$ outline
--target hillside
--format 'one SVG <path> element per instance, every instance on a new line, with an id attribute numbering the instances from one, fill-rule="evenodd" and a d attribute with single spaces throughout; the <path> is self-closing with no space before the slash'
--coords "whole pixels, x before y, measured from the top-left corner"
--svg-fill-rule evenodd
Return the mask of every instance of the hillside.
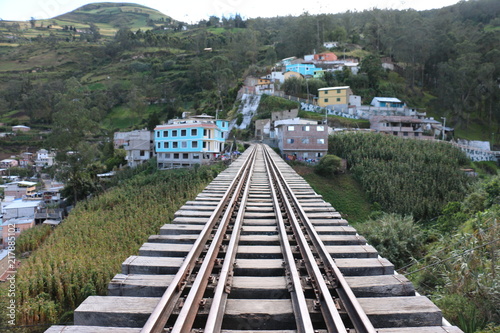
<path id="1" fill-rule="evenodd" d="M 103 2 L 90 4 L 83 6 L 65 14 L 50 19 L 23 21 L 1 21 L 0 28 L 0 40 L 4 39 L 0 45 L 6 46 L 14 44 L 16 46 L 24 40 L 29 40 L 35 38 L 47 38 L 51 37 L 57 39 L 69 40 L 84 39 L 91 31 L 91 25 L 95 25 L 99 30 L 100 35 L 106 38 L 110 38 L 114 36 L 119 29 L 124 27 L 136 30 L 140 29 L 147 30 L 163 25 L 167 26 L 177 24 L 177 22 L 170 17 L 154 9 L 137 4 L 125 3 L 107 3 Z"/>
<path id="2" fill-rule="evenodd" d="M 456 138 L 500 141 L 500 91 L 497 80 L 500 75 L 500 39 L 499 2 L 491 0 L 461 2 L 453 6 L 424 12 L 388 10 L 377 10 L 312 16 L 261 18 L 243 21 L 238 15 L 230 18 L 215 18 L 192 25 L 186 25 L 147 7 L 137 5 L 100 3 L 88 5 L 50 20 L 27 22 L 0 22 L 0 121 L 8 125 L 19 123 L 34 126 L 52 127 L 58 103 L 67 86 L 67 79 L 76 78 L 87 101 L 85 107 L 93 110 L 93 119 L 106 131 L 147 127 L 148 121 L 171 119 L 186 110 L 214 114 L 217 108 L 221 117 L 226 117 L 234 107 L 241 82 L 246 75 L 262 76 L 269 73 L 279 59 L 292 56 L 302 57 L 313 52 L 328 51 L 322 43 L 334 40 L 338 41 L 338 47 L 330 49 L 340 57 L 352 57 L 361 63 L 359 75 L 354 75 L 341 71 L 320 79 L 310 80 L 296 89 L 299 96 L 308 93 L 317 96 L 317 89 L 324 86 L 347 85 L 367 104 L 375 96 L 394 96 L 436 118 L 447 117 L 447 126 L 454 127 Z M 395 66 L 395 71 L 382 70 L 381 58 L 390 59 Z M 203 52 L 207 47 L 213 52 Z"/>

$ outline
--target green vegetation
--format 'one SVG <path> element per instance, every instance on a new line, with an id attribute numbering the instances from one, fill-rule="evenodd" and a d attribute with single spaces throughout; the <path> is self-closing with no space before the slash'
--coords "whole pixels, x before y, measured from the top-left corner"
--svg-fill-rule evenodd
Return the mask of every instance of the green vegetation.
<path id="1" fill-rule="evenodd" d="M 313 167 L 302 165 L 304 164 L 296 164 L 293 167 L 311 186 L 315 191 L 323 196 L 324 200 L 332 204 L 333 207 L 342 214 L 342 217 L 347 219 L 351 223 L 357 223 L 365 221 L 369 217 L 371 210 L 371 205 L 367 196 L 361 187 L 353 177 L 348 173 L 341 173 L 331 177 L 323 177 L 313 172 Z"/>
<path id="2" fill-rule="evenodd" d="M 299 109 L 299 103 L 297 102 L 288 100 L 280 97 L 272 96 L 264 94 L 261 98 L 255 119 L 270 119 L 273 111 L 279 111 L 295 109 Z"/>
<path id="3" fill-rule="evenodd" d="M 397 213 L 404 215 L 413 215 L 417 220 L 435 218 L 448 202 L 461 200 L 467 192 L 469 177 L 460 169 L 469 163 L 464 153 L 458 149 L 446 143 L 429 142 L 421 140 L 407 140 L 397 137 L 371 133 L 351 133 L 331 136 L 329 142 L 329 153 L 337 155 L 347 160 L 347 164 L 349 169 L 360 183 L 369 196 L 371 201 L 379 203 L 383 211 Z"/>
<path id="4" fill-rule="evenodd" d="M 21 240 L 22 249 L 31 250 L 39 246 L 18 270 L 17 278 L 18 324 L 26 325 L 58 322 L 61 315 L 76 308 L 88 295 L 106 295 L 108 281 L 120 270 L 121 264 L 127 257 L 136 252 L 149 235 L 157 233 L 162 225 L 171 221 L 174 213 L 186 200 L 193 199 L 216 175 L 221 169 L 223 165 L 155 172 L 155 165 L 144 166 L 142 172 L 123 182 L 118 186 L 99 196 L 79 204 L 65 221 L 43 242 L 44 232 L 35 231 Z"/>
<path id="5" fill-rule="evenodd" d="M 367 238 L 369 244 L 375 247 L 381 256 L 392 262 L 396 268 L 405 266 L 408 262 L 421 257 L 425 238 L 424 232 L 420 226 L 415 223 L 412 216 L 402 216 L 398 214 L 378 213 L 377 215 L 362 223 L 357 224 L 357 229 L 359 233 Z"/>
<path id="6" fill-rule="evenodd" d="M 415 262 L 406 265 L 403 272 L 413 281 L 421 292 L 430 296 L 442 310 L 445 317 L 461 327 L 466 332 L 476 332 L 485 328 L 487 323 L 491 323 L 490 329 L 485 329 L 484 332 L 498 332 L 500 320 L 500 311 L 498 307 L 500 291 L 498 283 L 500 268 L 497 261 L 499 249 L 498 245 L 500 209 L 500 176 L 495 176 L 484 180 L 476 185 L 475 190 L 471 191 L 462 202 L 450 203 L 437 224 L 429 230 L 431 241 L 424 248 L 426 253 L 424 257 Z"/>

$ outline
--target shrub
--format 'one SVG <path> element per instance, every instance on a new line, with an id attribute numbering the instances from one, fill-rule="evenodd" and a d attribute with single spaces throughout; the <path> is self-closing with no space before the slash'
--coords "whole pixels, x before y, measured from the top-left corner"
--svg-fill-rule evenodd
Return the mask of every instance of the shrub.
<path id="1" fill-rule="evenodd" d="M 381 256 L 386 258 L 390 261 L 397 267 L 402 267 L 413 259 L 420 256 L 420 252 L 425 238 L 422 230 L 413 220 L 411 216 L 403 216 L 396 214 L 391 214 L 383 213 L 380 217 L 363 222 L 357 226 L 359 232 L 366 237 L 369 243 L 377 249 Z"/>
<path id="2" fill-rule="evenodd" d="M 315 168 L 315 172 L 323 176 L 333 176 L 341 172 L 342 170 L 342 160 L 340 157 L 333 155 L 325 155 L 325 156 L 321 158 L 318 164 Z"/>

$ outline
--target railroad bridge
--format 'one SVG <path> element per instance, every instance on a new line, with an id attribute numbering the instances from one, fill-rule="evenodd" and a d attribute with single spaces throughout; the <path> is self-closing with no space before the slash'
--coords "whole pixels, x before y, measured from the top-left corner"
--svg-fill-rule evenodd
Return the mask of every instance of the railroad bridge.
<path id="1" fill-rule="evenodd" d="M 428 298 L 418 295 L 409 280 L 395 272 L 392 263 L 378 255 L 377 251 L 327 203 L 275 153 L 267 145 L 253 145 L 205 188 L 193 201 L 189 201 L 176 212 L 174 220 L 168 222 L 140 248 L 138 255 L 132 255 L 123 262 L 121 273 L 116 275 L 109 284 L 107 296 L 90 296 L 74 311 L 74 326 L 53 326 L 45 332 L 113 332 L 128 333 L 151 332 L 222 332 L 231 333 L 374 332 L 385 333 L 408 332 L 414 333 L 463 332 L 445 321 L 440 310 Z"/>

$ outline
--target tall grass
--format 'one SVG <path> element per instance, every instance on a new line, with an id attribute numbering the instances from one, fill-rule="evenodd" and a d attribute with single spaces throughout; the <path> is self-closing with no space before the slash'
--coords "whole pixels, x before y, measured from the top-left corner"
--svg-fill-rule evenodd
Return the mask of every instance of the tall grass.
<path id="1" fill-rule="evenodd" d="M 331 136 L 329 143 L 329 153 L 339 156 L 347 160 L 348 167 L 368 194 L 372 202 L 376 202 L 381 205 L 383 211 L 408 215 L 412 215 L 417 219 L 429 219 L 438 215 L 445 204 L 451 201 L 460 201 L 467 191 L 470 180 L 460 169 L 469 163 L 464 153 L 446 143 L 403 139 L 397 137 L 371 133 L 351 133 Z"/>
<path id="2" fill-rule="evenodd" d="M 78 205 L 69 216 L 48 238 L 44 243 L 20 268 L 17 275 L 17 294 L 18 324 L 29 325 L 44 323 L 56 323 L 64 312 L 73 310 L 88 296 L 94 294 L 105 295 L 109 280 L 120 270 L 121 263 L 129 256 L 136 253 L 141 244 L 147 241 L 148 236 L 157 232 L 162 225 L 171 221 L 175 212 L 186 200 L 194 198 L 214 177 L 221 170 L 222 166 L 214 166 L 139 174 L 104 194 Z"/>

